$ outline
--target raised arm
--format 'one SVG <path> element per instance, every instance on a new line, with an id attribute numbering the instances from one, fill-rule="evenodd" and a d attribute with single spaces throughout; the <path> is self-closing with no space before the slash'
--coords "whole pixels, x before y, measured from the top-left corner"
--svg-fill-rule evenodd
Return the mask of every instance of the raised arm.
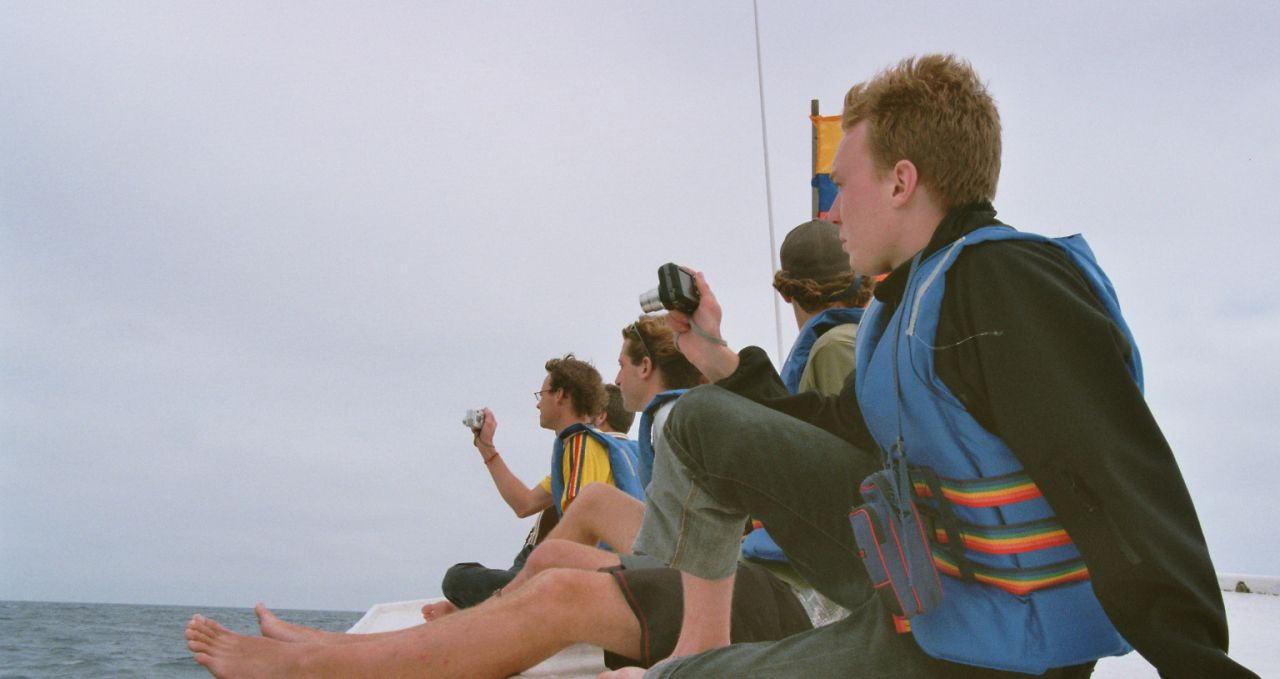
<path id="1" fill-rule="evenodd" d="M 517 516 L 523 518 L 537 513 L 551 506 L 553 501 L 550 495 L 538 485 L 529 487 L 509 469 L 493 443 L 497 425 L 496 418 L 490 409 L 483 408 L 484 422 L 480 430 L 474 430 L 473 442 L 502 498 L 512 509 Z"/>
<path id="2" fill-rule="evenodd" d="M 676 348 L 713 383 L 732 374 L 738 367 L 738 356 L 721 337 L 720 326 L 722 311 L 715 296 L 702 273 L 686 268 L 692 274 L 700 296 L 700 303 L 692 316 L 672 309 L 666 316 L 669 325 L 675 334 Z"/>

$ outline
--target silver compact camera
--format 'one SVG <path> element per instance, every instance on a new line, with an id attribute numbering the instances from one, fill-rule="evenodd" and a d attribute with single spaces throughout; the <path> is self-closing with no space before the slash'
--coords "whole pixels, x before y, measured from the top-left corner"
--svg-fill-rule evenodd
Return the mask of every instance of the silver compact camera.
<path id="1" fill-rule="evenodd" d="M 481 429 L 484 423 L 484 416 L 483 409 L 470 409 L 466 411 L 462 422 L 465 426 L 473 430 L 477 430 Z"/>

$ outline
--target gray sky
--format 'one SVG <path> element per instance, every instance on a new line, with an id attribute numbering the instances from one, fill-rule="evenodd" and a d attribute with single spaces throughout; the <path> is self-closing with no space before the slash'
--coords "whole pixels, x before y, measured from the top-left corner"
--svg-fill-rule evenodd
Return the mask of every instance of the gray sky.
<path id="1" fill-rule="evenodd" d="M 458 560 L 507 565 L 527 529 L 501 501 L 459 421 L 464 410 L 486 404 L 497 412 L 502 455 L 528 484 L 545 475 L 552 434 L 538 428 L 533 398 L 547 358 L 573 350 L 613 378 L 620 335 L 659 264 L 673 259 L 705 270 L 726 311 L 724 333 L 734 347 L 758 343 L 776 355 L 752 10 L 750 2 L 384 3 L 378 7 L 276 3 L 0 3 L 0 599 L 362 609 L 375 602 L 435 595 L 444 569 Z M 1273 271 L 1280 221 L 1269 201 L 1280 184 L 1280 7 L 1273 3 L 932 3 L 762 2 L 759 11 L 777 238 L 809 213 L 809 99 L 835 114 L 849 85 L 910 54 L 951 50 L 971 60 L 998 99 L 1006 132 L 999 210 L 1007 223 L 1055 236 L 1084 231 L 1113 281 L 1144 356 L 1149 401 L 1183 466 L 1219 571 L 1280 574 L 1274 386 L 1280 379 L 1280 280 Z"/>

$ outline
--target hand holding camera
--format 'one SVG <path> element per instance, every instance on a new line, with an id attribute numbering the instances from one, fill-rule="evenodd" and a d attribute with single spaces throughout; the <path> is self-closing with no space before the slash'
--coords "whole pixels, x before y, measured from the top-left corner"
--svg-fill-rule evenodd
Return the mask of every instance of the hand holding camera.
<path id="1" fill-rule="evenodd" d="M 467 410 L 462 423 L 473 431 L 473 443 L 483 456 L 487 465 L 498 454 L 493 442 L 494 434 L 496 433 L 497 421 L 491 410 L 485 406 L 485 408 Z"/>
<path id="2" fill-rule="evenodd" d="M 716 297 L 700 272 L 668 263 L 658 269 L 659 285 L 639 298 L 644 312 L 668 309 L 667 322 L 675 334 L 676 348 L 710 380 L 715 381 L 732 374 L 738 364 L 738 355 L 729 349 L 721 334 L 720 324 L 722 313 Z"/>

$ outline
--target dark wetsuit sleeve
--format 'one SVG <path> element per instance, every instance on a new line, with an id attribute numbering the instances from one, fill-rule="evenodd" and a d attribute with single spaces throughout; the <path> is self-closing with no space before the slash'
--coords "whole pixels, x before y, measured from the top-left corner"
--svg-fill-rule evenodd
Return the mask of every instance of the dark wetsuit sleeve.
<path id="1" fill-rule="evenodd" d="M 875 445 L 864 422 L 854 394 L 852 375 L 847 379 L 840 393 L 834 396 L 827 396 L 815 391 L 789 394 L 764 350 L 751 346 L 739 352 L 740 362 L 736 372 L 716 383 L 721 387 L 769 407 L 797 418 L 826 430 L 865 450 L 874 451 Z"/>
<path id="2" fill-rule="evenodd" d="M 948 273 L 935 350 L 937 374 L 982 424 L 1006 442 L 1039 487 L 1086 560 L 1095 592 L 1116 628 L 1165 677 L 1253 676 L 1226 658 L 1227 626 L 1221 597 L 1197 515 L 1169 445 L 1124 364 L 1130 345 L 1064 253 L 1048 243 L 986 243 L 968 248 Z"/>

